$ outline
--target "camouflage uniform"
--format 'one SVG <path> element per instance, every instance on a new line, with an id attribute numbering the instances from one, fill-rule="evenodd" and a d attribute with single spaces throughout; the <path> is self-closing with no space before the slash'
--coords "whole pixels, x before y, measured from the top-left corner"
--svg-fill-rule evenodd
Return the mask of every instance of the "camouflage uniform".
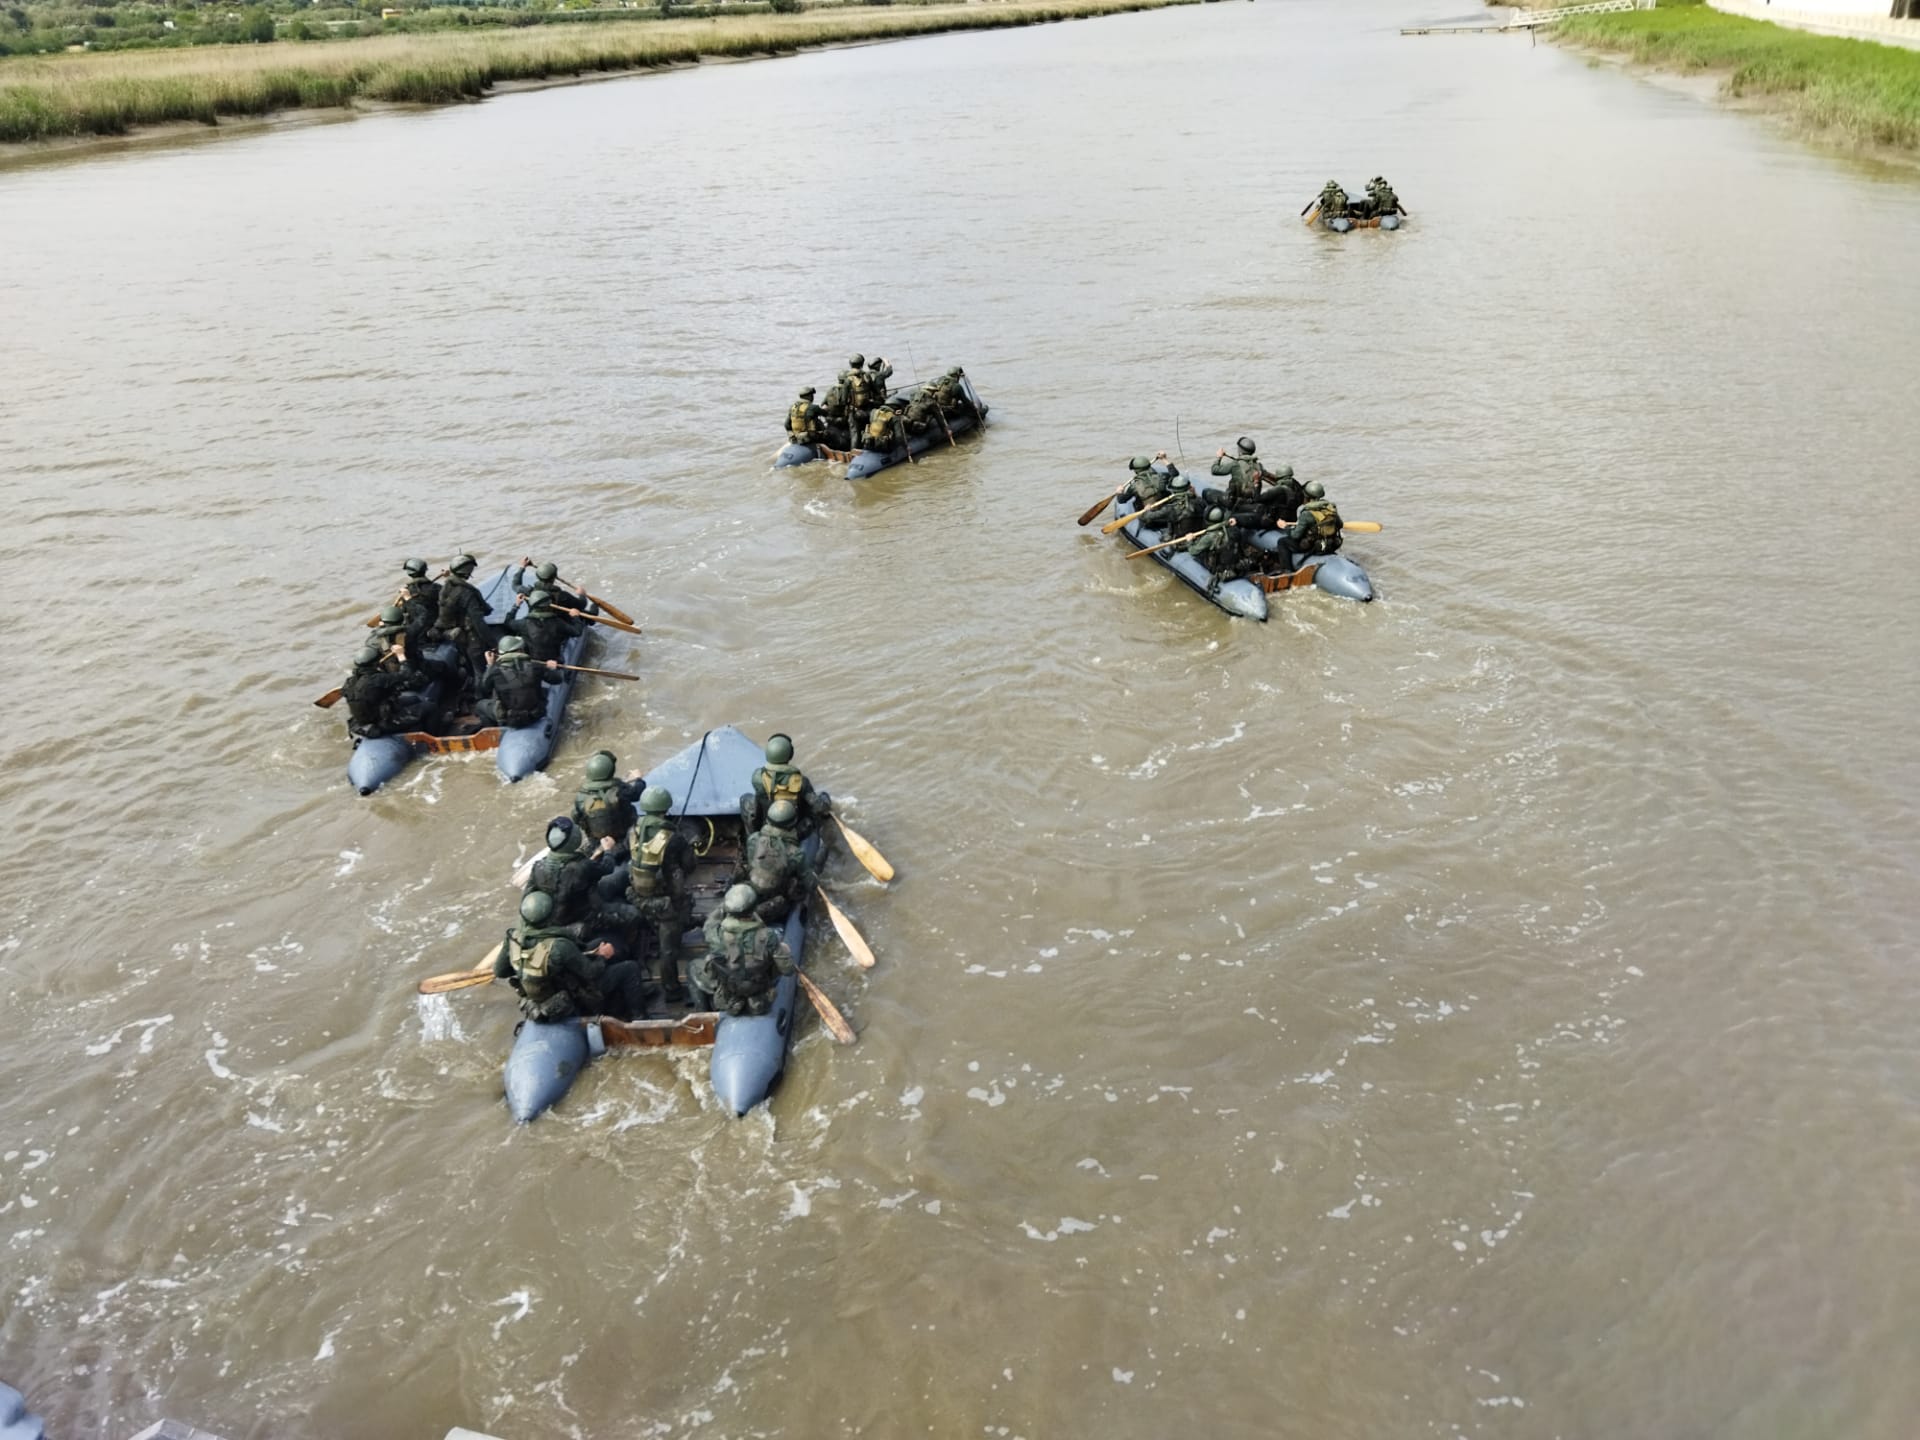
<path id="1" fill-rule="evenodd" d="M 894 410 L 888 405 L 883 404 L 873 410 L 860 438 L 863 449 L 887 453 L 902 443 L 901 428 Z"/>
<path id="2" fill-rule="evenodd" d="M 790 408 L 786 423 L 790 441 L 797 444 L 812 444 L 819 440 L 822 416 L 821 408 L 812 401 L 812 390 L 808 390 Z"/>
<path id="3" fill-rule="evenodd" d="M 742 796 L 740 804 L 742 824 L 750 836 L 766 823 L 767 811 L 775 800 L 785 798 L 792 802 L 801 814 L 795 829 L 798 838 L 804 839 L 822 826 L 831 810 L 831 798 L 824 792 L 817 792 L 803 772 L 791 764 L 775 765 L 768 763 L 752 772 L 750 792 Z"/>
<path id="4" fill-rule="evenodd" d="M 584 780 L 574 799 L 572 812 L 575 822 L 592 843 L 608 837 L 623 841 L 636 820 L 635 805 L 644 788 L 644 781 L 629 781 L 613 777 L 603 781 Z"/>
<path id="5" fill-rule="evenodd" d="M 527 654 L 537 661 L 563 659 L 565 645 L 586 630 L 587 622 L 575 616 L 564 614 L 554 608 L 554 602 L 550 600 L 536 608 L 531 608 L 525 616 L 510 623 L 509 629 L 525 638 Z"/>
<path id="6" fill-rule="evenodd" d="M 707 920 L 704 931 L 708 952 L 694 963 L 695 988 L 711 996 L 715 1007 L 730 1015 L 764 1015 L 770 1012 L 779 976 L 795 973 L 795 963 L 783 937 L 754 915 L 730 916 L 717 909 Z"/>
<path id="7" fill-rule="evenodd" d="M 1199 527 L 1204 517 L 1201 499 L 1189 488 L 1183 491 L 1171 491 L 1174 497 L 1142 523 L 1160 529 L 1165 540 L 1188 534 Z"/>
<path id="8" fill-rule="evenodd" d="M 682 998 L 679 964 L 681 937 L 692 921 L 691 901 L 687 891 L 687 876 L 693 864 L 692 850 L 685 839 L 677 834 L 671 818 L 642 813 L 629 836 L 628 895 L 642 921 L 653 925 L 655 938 L 654 978 L 669 1001 Z"/>
<path id="9" fill-rule="evenodd" d="M 1150 460 L 1143 465 L 1137 462 L 1145 457 L 1138 457 L 1132 467 L 1132 477 L 1125 489 L 1125 494 L 1130 496 L 1142 507 L 1155 503 L 1166 494 L 1168 482 L 1179 472 L 1170 466 L 1164 475 L 1154 469 Z"/>
<path id="10" fill-rule="evenodd" d="M 508 981 L 521 996 L 519 1007 L 527 1018 L 541 1023 L 605 1013 L 624 1019 L 635 1017 L 642 1008 L 638 969 L 631 962 L 607 963 L 602 957 L 582 950 L 565 931 L 552 925 L 536 927 L 523 924 L 510 931 L 495 961 L 494 976 Z"/>
<path id="11" fill-rule="evenodd" d="M 587 923 L 592 917 L 597 884 L 610 868 L 596 853 L 577 847 L 564 850 L 549 849 L 535 862 L 523 894 L 539 890 L 552 898 L 553 904 L 551 923 L 555 929 Z"/>
<path id="12" fill-rule="evenodd" d="M 550 669 L 523 652 L 498 656 L 479 681 L 477 713 L 486 724 L 513 728 L 537 723 L 545 716 L 547 702 L 543 687 L 561 683 L 566 672 Z"/>
<path id="13" fill-rule="evenodd" d="M 1293 551 L 1311 556 L 1335 554 L 1340 549 L 1342 524 L 1336 506 L 1329 500 L 1309 501 L 1302 506 L 1294 523 L 1282 530 L 1284 542 Z"/>
<path id="14" fill-rule="evenodd" d="M 497 645 L 498 633 L 488 620 L 488 606 L 478 589 L 462 577 L 450 575 L 441 587 L 436 626 L 463 651 L 474 674 L 478 675 L 486 669 L 485 653 Z"/>
<path id="15" fill-rule="evenodd" d="M 795 831 L 769 823 L 749 837 L 742 862 L 734 877 L 735 884 L 743 880 L 752 886 L 759 898 L 754 911 L 763 920 L 770 923 L 783 922 L 794 907 L 802 903 L 816 883 L 815 874 Z"/>
<path id="16" fill-rule="evenodd" d="M 1224 519 L 1210 525 L 1186 546 L 1186 552 L 1207 568 L 1213 577 L 1211 590 L 1217 590 L 1221 583 L 1244 574 L 1248 566 L 1237 523 Z"/>
<path id="17" fill-rule="evenodd" d="M 408 667 L 389 668 L 383 665 L 356 667 L 342 687 L 342 695 L 349 707 L 348 733 L 365 738 L 378 738 L 418 724 L 422 703 L 415 691 L 424 687 L 425 677 Z"/>

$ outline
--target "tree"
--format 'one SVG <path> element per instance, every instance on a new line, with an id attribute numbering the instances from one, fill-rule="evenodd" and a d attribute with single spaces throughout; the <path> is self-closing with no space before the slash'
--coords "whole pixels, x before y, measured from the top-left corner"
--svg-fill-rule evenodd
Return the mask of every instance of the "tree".
<path id="1" fill-rule="evenodd" d="M 244 11 L 240 23 L 239 37 L 243 42 L 266 43 L 275 40 L 275 22 L 264 6 L 254 6 Z"/>

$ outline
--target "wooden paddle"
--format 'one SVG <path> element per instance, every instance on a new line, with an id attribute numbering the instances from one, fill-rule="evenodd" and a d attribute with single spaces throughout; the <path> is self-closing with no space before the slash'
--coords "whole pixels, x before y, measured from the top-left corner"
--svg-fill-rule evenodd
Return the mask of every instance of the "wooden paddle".
<path id="1" fill-rule="evenodd" d="M 853 924 L 835 904 L 823 889 L 817 886 L 816 890 L 825 906 L 832 924 L 857 964 L 864 969 L 871 969 L 875 963 L 873 952 Z"/>
<path id="2" fill-rule="evenodd" d="M 548 851 L 542 850 L 534 853 L 516 869 L 511 878 L 511 884 L 514 889 L 523 889 L 530 878 L 533 868 L 538 861 Z"/>
<path id="3" fill-rule="evenodd" d="M 1204 527 L 1187 535 L 1168 540 L 1155 545 L 1128 553 L 1126 558 L 1132 559 L 1183 543 L 1198 537 L 1206 532 Z"/>
<path id="4" fill-rule="evenodd" d="M 1309 227 L 1316 222 L 1319 217 L 1320 212 L 1318 206 L 1317 200 L 1309 205 L 1313 213 L 1308 215 L 1303 212 L 1303 223 Z"/>
<path id="5" fill-rule="evenodd" d="M 906 431 L 903 417 L 898 417 L 897 422 L 897 427 L 902 443 L 905 448 L 909 466 L 917 464 L 911 449 L 911 438 Z"/>
<path id="6" fill-rule="evenodd" d="M 314 700 L 313 705 L 322 708 L 330 708 L 337 703 L 343 697 L 343 687 L 335 687 Z"/>
<path id="7" fill-rule="evenodd" d="M 874 846 L 849 826 L 835 813 L 832 817 L 846 839 L 851 851 L 868 872 L 883 883 L 890 882 L 894 877 L 894 869 Z"/>
<path id="8" fill-rule="evenodd" d="M 1342 521 L 1342 529 L 1347 532 L 1364 533 L 1380 533 L 1384 527 L 1380 522 L 1358 521 Z"/>
<path id="9" fill-rule="evenodd" d="M 557 668 L 564 670 L 636 682 L 642 678 L 635 674 L 604 669 L 571 665 L 556 662 Z"/>
<path id="10" fill-rule="evenodd" d="M 813 1006 L 825 1027 L 837 1042 L 844 1045 L 853 1044 L 856 1037 L 851 1027 L 838 1010 L 808 975 L 803 971 L 795 971 L 799 987 Z"/>
<path id="11" fill-rule="evenodd" d="M 431 995 L 446 993 L 490 983 L 493 978 L 493 968 L 503 942 L 496 942 L 482 962 L 472 970 L 445 973 L 422 980 L 418 985 L 418 993 Z"/>
<path id="12" fill-rule="evenodd" d="M 1110 505 L 1127 488 L 1123 485 L 1111 494 L 1105 497 L 1097 504 L 1088 510 L 1078 519 L 1077 524 L 1083 527 L 1089 524 Z"/>
<path id="13" fill-rule="evenodd" d="M 1102 533 L 1111 534 L 1145 514 L 1171 502 L 1174 497 L 1170 494 L 1152 504 L 1109 522 L 1102 526 Z"/>
<path id="14" fill-rule="evenodd" d="M 636 624 L 630 616 L 603 598 L 581 590 L 581 594 L 588 600 L 597 605 L 611 617 L 625 624 L 632 625 Z"/>
<path id="15" fill-rule="evenodd" d="M 640 627 L 613 619 L 609 616 L 595 616 L 579 610 L 555 604 L 549 607 L 555 610 L 582 619 L 594 624 L 601 625 L 635 635 L 639 635 L 643 633 Z"/>

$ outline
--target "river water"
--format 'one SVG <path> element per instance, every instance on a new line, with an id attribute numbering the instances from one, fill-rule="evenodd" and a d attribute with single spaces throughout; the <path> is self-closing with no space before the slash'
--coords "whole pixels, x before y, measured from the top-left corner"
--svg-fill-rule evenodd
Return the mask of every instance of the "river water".
<path id="1" fill-rule="evenodd" d="M 6 899 L 0 954 L 0 1367 L 69 1435 L 124 1435 L 165 1413 L 243 1437 L 716 1435 L 1906 1436 L 1920 1407 L 1920 1068 L 1911 1038 L 1919 900 L 1913 360 L 1920 188 L 1664 86 L 1514 37 L 1400 39 L 1433 6 L 1303 1 L 1190 9 L 704 69 L 0 173 L 0 475 L 27 697 L 3 736 Z M 839 854 L 831 882 L 882 958 L 863 973 L 823 934 L 817 974 L 863 1033 L 849 1050 L 807 1025 L 775 1103 L 736 1123 L 708 1098 L 701 1059 L 598 1064 L 553 1115 L 516 1131 L 498 1099 L 513 1008 L 499 989 L 421 1002 L 416 979 L 469 964 L 511 915 L 507 875 L 601 744 L 643 767 L 722 723 L 794 733 L 802 761 L 901 871 L 885 891 Z M 550 555 L 645 626 L 593 652 L 646 680 L 583 686 L 552 774 L 506 789 L 487 760 L 426 763 L 367 801 L 346 788 L 340 719 L 306 703 L 335 682 L 405 554 Z M 1298 591 L 1266 626 L 1231 620 L 1072 518 L 1175 432 L 1193 470 L 1243 432 L 1386 531 L 1350 542 L 1382 594 L 1371 607 Z M 987 434 L 863 485 L 766 469 L 795 385 L 826 382 L 855 347 L 923 372 L 964 362 L 995 411 Z M 1307 233 L 1293 217 L 1330 174 L 1353 187 L 1386 172 L 1415 216 L 1402 235 Z"/>

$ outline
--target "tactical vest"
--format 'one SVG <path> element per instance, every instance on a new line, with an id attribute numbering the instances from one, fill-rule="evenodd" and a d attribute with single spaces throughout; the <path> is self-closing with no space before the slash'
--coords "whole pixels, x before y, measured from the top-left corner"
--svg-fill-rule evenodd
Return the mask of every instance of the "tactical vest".
<path id="1" fill-rule="evenodd" d="M 865 373 L 860 371 L 851 371 L 845 378 L 848 402 L 853 408 L 864 409 L 873 398 L 869 381 Z"/>
<path id="2" fill-rule="evenodd" d="M 517 934 L 509 937 L 510 956 L 523 997 L 535 1008 L 548 1009 L 552 1001 L 565 993 L 557 975 L 554 960 L 558 937 L 548 936 L 536 940 L 530 945 L 524 943 Z"/>
<path id="3" fill-rule="evenodd" d="M 806 777 L 799 769 L 790 765 L 767 765 L 756 770 L 752 776 L 754 787 L 768 807 L 779 799 L 787 799 L 798 809 L 802 808 L 802 799 L 806 786 Z"/>
<path id="4" fill-rule="evenodd" d="M 788 888 L 793 872 L 788 846 L 792 843 L 787 837 L 763 832 L 749 839 L 747 854 L 749 883 L 762 898 L 784 892 Z"/>
<path id="5" fill-rule="evenodd" d="M 667 891 L 670 886 L 664 868 L 667 852 L 673 836 L 673 830 L 670 824 L 663 824 L 633 849 L 630 865 L 630 881 L 633 892 L 639 898 L 652 898 Z"/>
<path id="6" fill-rule="evenodd" d="M 594 841 L 610 836 L 617 837 L 625 827 L 627 806 L 619 794 L 617 781 L 591 782 L 583 787 L 576 797 L 575 809 L 582 827 Z"/>
<path id="7" fill-rule="evenodd" d="M 871 448 L 884 448 L 894 442 L 897 438 L 895 434 L 895 415 L 891 408 L 883 406 L 872 412 L 865 436 Z"/>
<path id="8" fill-rule="evenodd" d="M 812 408 L 808 402 L 798 400 L 790 409 L 787 424 L 790 433 L 801 434 L 808 433 L 811 427 L 808 411 Z"/>
<path id="9" fill-rule="evenodd" d="M 1342 527 L 1336 506 L 1331 502 L 1323 500 L 1307 504 L 1299 511 L 1299 519 L 1307 524 L 1307 547 L 1315 553 L 1330 554 L 1337 548 Z"/>
<path id="10" fill-rule="evenodd" d="M 496 661 L 500 677 L 497 695 L 501 719 L 510 726 L 529 724 L 544 714 L 545 706 L 539 669 L 531 656 L 504 656 Z"/>
<path id="11" fill-rule="evenodd" d="M 753 995 L 765 990 L 773 980 L 774 967 L 758 937 L 767 929 L 756 917 L 728 915 L 719 926 L 719 954 L 713 959 L 713 967 L 729 990 L 740 995 Z"/>
<path id="12" fill-rule="evenodd" d="M 476 588 L 456 577 L 450 577 L 441 589 L 438 614 L 438 627 L 450 634 L 466 631 L 468 610 L 466 596 L 471 595 L 484 613 L 485 605 Z"/>

